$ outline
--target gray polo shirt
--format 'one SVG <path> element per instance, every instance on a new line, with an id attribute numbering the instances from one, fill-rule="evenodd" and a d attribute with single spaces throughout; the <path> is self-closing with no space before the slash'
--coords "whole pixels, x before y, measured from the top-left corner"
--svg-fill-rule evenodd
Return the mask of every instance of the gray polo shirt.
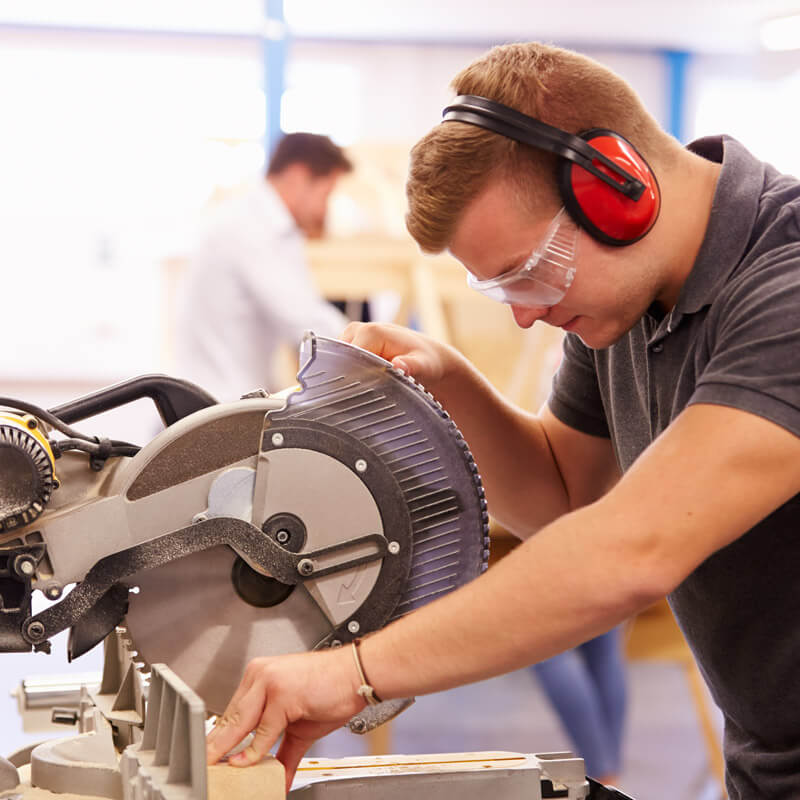
<path id="1" fill-rule="evenodd" d="M 689 149 L 722 165 L 706 237 L 673 311 L 664 317 L 653 307 L 626 336 L 606 350 L 591 350 L 572 334 L 565 338 L 563 362 L 554 380 L 549 406 L 561 421 L 585 433 L 610 437 L 622 471 L 689 405 L 707 402 L 734 407 L 765 417 L 800 436 L 800 182 L 755 159 L 740 143 L 726 136 L 695 141 Z M 669 601 L 724 717 L 728 791 L 732 800 L 800 797 L 800 534 L 800 494 L 728 546 L 707 559 L 670 595 Z M 686 470 L 692 469 L 692 452 L 686 452 Z"/>

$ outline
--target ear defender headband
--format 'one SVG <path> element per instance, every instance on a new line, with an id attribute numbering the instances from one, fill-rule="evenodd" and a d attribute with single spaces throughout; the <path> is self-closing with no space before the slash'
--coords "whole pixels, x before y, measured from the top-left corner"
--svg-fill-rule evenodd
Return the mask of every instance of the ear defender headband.
<path id="1" fill-rule="evenodd" d="M 558 183 L 563 202 L 570 215 L 592 236 L 607 245 L 622 246 L 637 242 L 651 229 L 658 216 L 660 208 L 660 192 L 657 179 L 647 163 L 630 142 L 616 132 L 597 128 L 573 135 L 497 102 L 476 95 L 460 95 L 443 111 L 443 122 L 457 121 L 478 126 L 533 147 L 551 152 L 559 156 Z"/>

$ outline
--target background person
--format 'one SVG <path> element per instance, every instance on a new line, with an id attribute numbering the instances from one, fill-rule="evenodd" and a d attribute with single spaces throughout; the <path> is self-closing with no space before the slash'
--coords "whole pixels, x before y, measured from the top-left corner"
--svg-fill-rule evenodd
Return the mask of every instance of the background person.
<path id="1" fill-rule="evenodd" d="M 558 157 L 463 120 L 440 123 L 414 148 L 409 181 L 409 229 L 425 251 L 448 249 L 466 266 L 475 287 L 509 303 L 517 323 L 526 328 L 538 320 L 567 329 L 563 358 L 546 407 L 536 416 L 510 404 L 454 348 L 397 326 L 352 323 L 343 338 L 393 361 L 429 388 L 461 427 L 481 469 L 490 510 L 503 526 L 529 538 L 477 580 L 368 636 L 356 647 L 252 661 L 207 747 L 212 763 L 254 728 L 254 741 L 232 763 L 251 764 L 284 734 L 278 753 L 290 778 L 307 747 L 365 705 L 353 656 L 358 654 L 367 680 L 381 700 L 438 691 L 533 664 L 605 632 L 666 594 L 725 719 L 726 783 L 730 798 L 793 798 L 800 769 L 800 696 L 791 690 L 800 666 L 800 595 L 795 588 L 800 475 L 800 182 L 761 162 L 729 136 L 701 139 L 684 148 L 657 126 L 626 82 L 586 57 L 555 48 L 528 43 L 497 48 L 456 76 L 455 92 L 486 97 L 574 134 L 592 129 L 610 130 L 618 178 L 568 172 L 566 186 L 579 195 L 588 179 L 589 197 L 576 205 L 557 184 Z M 636 182 L 618 177 L 621 166 L 640 175 Z"/>
<path id="2" fill-rule="evenodd" d="M 623 736 L 627 702 L 626 672 L 622 648 L 622 626 L 613 629 L 572 649 L 535 664 L 531 668 L 556 712 L 572 743 L 575 753 L 584 759 L 586 772 L 601 783 L 617 785 L 622 768 Z"/>
<path id="3" fill-rule="evenodd" d="M 265 177 L 220 204 L 212 215 L 189 262 L 178 292 L 175 337 L 176 373 L 199 384 L 219 400 L 234 400 L 246 392 L 261 387 L 274 391 L 283 388 L 276 373 L 276 357 L 282 345 L 297 346 L 307 328 L 322 336 L 339 336 L 348 319 L 320 296 L 314 285 L 304 250 L 305 239 L 320 237 L 324 231 L 328 200 L 339 178 L 353 169 L 345 153 L 326 136 L 298 132 L 282 137 L 272 154 Z"/>

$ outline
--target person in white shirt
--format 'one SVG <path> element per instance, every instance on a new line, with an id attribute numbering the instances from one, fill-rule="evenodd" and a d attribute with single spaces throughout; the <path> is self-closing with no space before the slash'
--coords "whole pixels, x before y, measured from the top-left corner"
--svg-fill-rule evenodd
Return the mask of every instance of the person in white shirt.
<path id="1" fill-rule="evenodd" d="M 308 133 L 295 133 L 284 136 L 274 150 L 265 177 L 222 203 L 213 213 L 200 238 L 179 285 L 174 336 L 176 374 L 200 385 L 221 401 L 233 400 L 258 387 L 274 391 L 285 387 L 276 384 L 276 355 L 283 345 L 296 346 L 308 328 L 320 335 L 339 336 L 348 320 L 320 296 L 313 283 L 304 248 L 304 239 L 323 235 L 328 199 L 339 178 L 353 168 L 344 152 L 327 137 Z"/>

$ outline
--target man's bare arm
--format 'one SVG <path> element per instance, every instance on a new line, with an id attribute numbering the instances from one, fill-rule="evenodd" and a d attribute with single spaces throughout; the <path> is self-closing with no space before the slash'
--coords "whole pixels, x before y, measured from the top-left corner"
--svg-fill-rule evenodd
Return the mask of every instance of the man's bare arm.
<path id="1" fill-rule="evenodd" d="M 509 671 L 546 658 L 601 633 L 671 591 L 706 558 L 735 539 L 800 491 L 800 438 L 781 427 L 755 415 L 723 406 L 697 405 L 689 408 L 647 449 L 613 489 L 596 502 L 556 520 L 473 583 L 385 629 L 361 645 L 366 669 L 378 692 L 390 697 L 444 689 Z"/>
<path id="2" fill-rule="evenodd" d="M 365 673 L 381 699 L 433 692 L 502 673 L 539 661 L 601 633 L 675 588 L 704 559 L 737 538 L 800 490 L 800 438 L 771 422 L 744 412 L 720 406 L 700 405 L 689 407 L 644 453 L 611 491 L 594 503 L 557 519 L 474 582 L 367 637 L 360 646 Z M 285 763 L 289 782 L 302 755 L 313 741 L 364 705 L 356 694 L 358 678 L 347 647 L 336 650 L 253 661 L 224 717 L 222 726 L 209 737 L 209 759 L 213 762 L 257 726 L 256 740 L 233 764 L 254 763 L 285 733 L 278 757 Z"/>

